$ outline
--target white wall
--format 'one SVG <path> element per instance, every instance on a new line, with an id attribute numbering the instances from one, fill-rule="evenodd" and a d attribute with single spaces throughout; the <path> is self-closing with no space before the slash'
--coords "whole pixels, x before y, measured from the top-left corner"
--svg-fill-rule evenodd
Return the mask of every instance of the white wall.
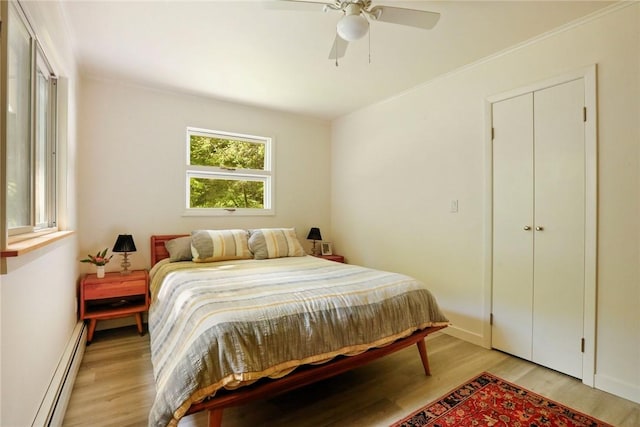
<path id="1" fill-rule="evenodd" d="M 47 247 L 16 258 L 8 259 L 8 275 L 2 276 L 0 290 L 0 333 L 1 365 L 0 396 L 1 406 L 0 425 L 9 427 L 31 425 L 41 401 L 47 389 L 76 323 L 76 316 L 77 240 L 74 235 Z M 66 32 L 66 27 L 57 2 L 24 2 L 24 7 L 49 60 L 57 74 L 68 79 L 63 84 L 66 88 L 67 110 L 61 117 L 61 135 L 58 152 L 60 164 L 61 201 L 59 217 L 64 228 L 73 229 L 75 225 L 75 158 L 73 154 L 75 141 L 76 66 Z"/>
<path id="2" fill-rule="evenodd" d="M 30 425 L 47 390 L 76 323 L 76 287 L 77 273 L 75 258 L 77 254 L 77 243 L 75 238 L 66 238 L 45 249 L 9 260 L 10 273 L 2 279 L 2 418 L 0 426 L 25 426 Z"/>
<path id="3" fill-rule="evenodd" d="M 79 238 L 81 253 L 94 253 L 106 247 L 112 248 L 118 234 L 126 232 L 133 235 L 138 251 L 132 255 L 133 268 L 150 268 L 149 237 L 153 234 L 188 233 L 194 229 L 211 228 L 296 227 L 301 243 L 309 245 L 305 239 L 310 227 L 317 226 L 330 237 L 330 201 L 329 192 L 330 126 L 328 122 L 210 99 L 158 90 L 118 82 L 86 78 L 82 84 L 79 118 L 79 167 L 78 196 Z M 271 137 L 275 138 L 275 216 L 184 217 L 186 138 L 187 126 Z M 106 270 L 119 270 L 120 259 L 114 258 Z"/>
<path id="4" fill-rule="evenodd" d="M 421 279 L 431 287 L 453 324 L 450 332 L 476 343 L 489 343 L 483 331 L 488 283 L 484 283 L 485 229 L 485 100 L 489 96 L 540 81 L 596 63 L 598 67 L 599 149 L 597 343 L 596 387 L 640 402 L 640 289 L 640 77 L 640 3 L 625 5 L 603 16 L 556 33 L 420 86 L 388 101 L 374 105 L 337 120 L 333 124 L 332 151 L 332 223 L 335 242 L 351 262 L 411 274 Z M 451 199 L 459 199 L 459 213 L 449 213 Z"/>

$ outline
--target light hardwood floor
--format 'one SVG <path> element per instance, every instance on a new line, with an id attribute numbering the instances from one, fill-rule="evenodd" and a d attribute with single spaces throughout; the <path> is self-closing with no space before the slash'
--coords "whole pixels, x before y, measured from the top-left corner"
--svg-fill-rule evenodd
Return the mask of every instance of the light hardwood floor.
<path id="1" fill-rule="evenodd" d="M 484 371 L 489 372 L 616 426 L 627 427 L 640 427 L 640 405 L 584 385 L 580 381 L 500 352 L 485 349 L 438 332 L 427 339 L 432 376 L 424 376 L 416 345 L 345 374 L 263 401 L 224 410 L 223 427 L 272 426 L 387 426 Z M 93 342 L 87 349 L 72 394 L 64 421 L 64 426 L 147 426 L 147 418 L 155 393 L 150 355 L 148 335 L 140 337 L 132 327 L 97 332 Z M 183 418 L 179 427 L 206 427 L 205 413 Z"/>

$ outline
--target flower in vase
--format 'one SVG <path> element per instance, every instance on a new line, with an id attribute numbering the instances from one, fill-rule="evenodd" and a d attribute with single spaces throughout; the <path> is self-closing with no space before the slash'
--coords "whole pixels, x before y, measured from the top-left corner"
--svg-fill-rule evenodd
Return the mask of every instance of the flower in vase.
<path id="1" fill-rule="evenodd" d="M 103 251 L 99 251 L 95 256 L 89 254 L 87 258 L 81 260 L 80 262 L 93 264 L 97 266 L 105 266 L 111 259 L 114 256 L 112 255 L 108 257 L 106 255 L 109 248 L 105 248 Z"/>

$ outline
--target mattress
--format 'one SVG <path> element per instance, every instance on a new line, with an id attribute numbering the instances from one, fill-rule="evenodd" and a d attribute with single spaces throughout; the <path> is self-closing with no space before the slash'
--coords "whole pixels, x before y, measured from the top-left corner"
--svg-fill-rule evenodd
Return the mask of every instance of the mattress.
<path id="1" fill-rule="evenodd" d="M 286 375 L 300 365 L 326 362 L 337 356 L 359 354 L 371 348 L 387 345 L 420 329 L 448 324 L 434 297 L 421 282 L 404 275 L 328 261 L 310 256 L 258 260 L 242 260 L 202 263 L 160 261 L 151 271 L 151 303 L 149 314 L 152 360 L 156 385 L 156 397 L 149 418 L 149 426 L 176 425 L 191 405 L 213 395 L 222 388 L 233 389 L 267 377 L 276 378 Z"/>

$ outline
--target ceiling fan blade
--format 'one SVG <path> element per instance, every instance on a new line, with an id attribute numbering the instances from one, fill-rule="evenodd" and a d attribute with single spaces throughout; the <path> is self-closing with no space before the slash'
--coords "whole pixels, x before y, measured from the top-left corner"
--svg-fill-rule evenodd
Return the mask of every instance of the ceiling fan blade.
<path id="1" fill-rule="evenodd" d="M 303 11 L 307 11 L 312 10 L 322 11 L 324 7 L 332 5 L 331 3 L 323 2 L 319 2 L 303 0 L 270 0 L 268 1 L 262 1 L 263 6 L 268 9 L 281 10 Z"/>
<path id="2" fill-rule="evenodd" d="M 344 57 L 348 46 L 348 42 L 344 40 L 336 34 L 333 45 L 330 52 L 328 59 L 335 60 Z"/>
<path id="3" fill-rule="evenodd" d="M 415 27 L 425 29 L 430 29 L 434 27 L 440 18 L 440 13 L 419 10 L 402 8 L 387 6 L 375 6 L 370 11 L 374 18 L 379 21 L 392 23 Z"/>

